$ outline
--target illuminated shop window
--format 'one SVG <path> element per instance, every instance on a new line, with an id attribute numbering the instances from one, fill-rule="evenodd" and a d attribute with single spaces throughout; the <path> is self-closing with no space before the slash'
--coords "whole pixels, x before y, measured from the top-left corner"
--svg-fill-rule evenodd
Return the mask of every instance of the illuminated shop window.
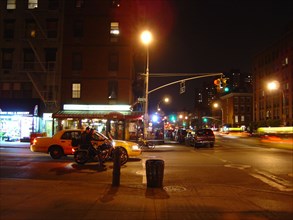
<path id="1" fill-rule="evenodd" d="M 31 9 L 38 8 L 38 0 L 28 0 L 28 9 Z"/>
<path id="2" fill-rule="evenodd" d="M 16 0 L 7 0 L 7 4 L 6 9 L 11 10 L 17 9 L 16 8 Z"/>
<path id="3" fill-rule="evenodd" d="M 72 98 L 80 98 L 81 96 L 81 84 L 79 83 L 73 83 L 72 86 Z"/>

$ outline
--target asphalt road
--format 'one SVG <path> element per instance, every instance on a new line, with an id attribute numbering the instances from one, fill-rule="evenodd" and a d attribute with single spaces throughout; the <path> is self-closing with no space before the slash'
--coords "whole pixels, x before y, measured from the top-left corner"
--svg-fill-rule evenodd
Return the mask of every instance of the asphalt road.
<path id="1" fill-rule="evenodd" d="M 147 150 L 138 158 L 133 158 L 121 168 L 120 181 L 122 188 L 126 186 L 136 186 L 133 188 L 146 189 L 147 180 L 145 164 L 148 159 L 160 159 L 164 161 L 164 171 L 163 188 L 168 198 L 172 198 L 172 193 L 176 193 L 181 198 L 175 200 L 179 214 L 182 201 L 186 207 L 185 200 L 195 193 L 204 204 L 211 203 L 217 208 L 217 212 L 227 212 L 227 206 L 233 207 L 237 203 L 236 210 L 240 207 L 243 212 L 251 212 L 251 208 L 246 204 L 252 204 L 267 214 L 256 214 L 254 219 L 290 219 L 293 215 L 293 151 L 261 143 L 257 139 L 229 138 L 218 137 L 214 148 L 205 147 L 197 149 L 188 146 L 176 144 L 168 144 L 156 146 L 155 150 Z M 3 205 L 4 199 L 10 196 L 11 191 L 10 187 L 16 187 L 11 183 L 17 180 L 26 180 L 43 181 L 42 187 L 50 187 L 53 182 L 61 181 L 63 185 L 102 184 L 106 186 L 111 185 L 113 175 L 113 167 L 112 162 L 107 162 L 105 171 L 98 170 L 97 163 L 89 163 L 82 166 L 75 163 L 72 156 L 65 157 L 59 160 L 54 160 L 48 155 L 30 152 L 28 148 L 23 147 L 15 148 L 11 146 L 8 148 L 2 145 L 0 152 L 1 173 L 1 211 L 9 213 L 7 207 Z M 140 219 L 173 219 L 170 214 L 168 218 L 160 217 L 149 218 L 145 216 Z M 21 188 L 15 188 L 21 195 L 26 193 L 26 189 Z M 162 194 L 151 197 L 144 194 L 148 199 L 158 199 Z M 160 207 L 156 207 L 156 212 L 160 212 Z M 193 219 L 206 219 L 197 217 Z"/>

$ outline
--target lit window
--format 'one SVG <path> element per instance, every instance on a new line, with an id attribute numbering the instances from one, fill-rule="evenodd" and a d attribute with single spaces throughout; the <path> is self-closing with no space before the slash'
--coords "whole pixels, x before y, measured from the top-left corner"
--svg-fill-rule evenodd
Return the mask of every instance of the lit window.
<path id="1" fill-rule="evenodd" d="M 31 9 L 38 8 L 38 0 L 28 0 L 28 9 Z"/>
<path id="2" fill-rule="evenodd" d="M 113 35 L 119 35 L 119 23 L 117 22 L 111 22 L 111 27 L 110 34 Z"/>
<path id="3" fill-rule="evenodd" d="M 72 98 L 80 98 L 81 90 L 81 84 L 79 83 L 73 83 L 72 86 Z"/>
<path id="4" fill-rule="evenodd" d="M 244 122 L 245 120 L 245 116 L 243 115 L 241 115 L 241 121 Z"/>
<path id="5" fill-rule="evenodd" d="M 118 81 L 116 80 L 110 80 L 108 83 L 108 99 L 117 99 L 118 83 Z"/>
<path id="6" fill-rule="evenodd" d="M 7 7 L 5 7 L 9 10 L 17 9 L 16 8 L 16 0 L 7 0 Z"/>
<path id="7" fill-rule="evenodd" d="M 31 38 L 35 38 L 37 35 L 37 26 L 34 20 L 29 19 L 27 20 L 26 21 L 26 37 Z"/>
<path id="8" fill-rule="evenodd" d="M 238 123 L 238 115 L 235 115 L 235 123 Z"/>

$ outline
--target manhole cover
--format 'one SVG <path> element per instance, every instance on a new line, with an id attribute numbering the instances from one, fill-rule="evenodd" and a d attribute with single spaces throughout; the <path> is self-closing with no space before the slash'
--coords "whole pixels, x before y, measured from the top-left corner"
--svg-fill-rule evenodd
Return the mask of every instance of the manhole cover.
<path id="1" fill-rule="evenodd" d="M 167 186 L 163 187 L 164 190 L 168 192 L 182 192 L 187 190 L 185 187 L 181 186 Z"/>

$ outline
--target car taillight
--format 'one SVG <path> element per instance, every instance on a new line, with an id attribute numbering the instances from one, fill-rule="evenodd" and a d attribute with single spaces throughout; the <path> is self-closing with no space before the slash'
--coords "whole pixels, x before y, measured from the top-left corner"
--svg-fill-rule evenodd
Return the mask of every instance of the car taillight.
<path id="1" fill-rule="evenodd" d="M 37 139 L 35 138 L 34 137 L 33 144 L 35 145 L 37 143 Z"/>

